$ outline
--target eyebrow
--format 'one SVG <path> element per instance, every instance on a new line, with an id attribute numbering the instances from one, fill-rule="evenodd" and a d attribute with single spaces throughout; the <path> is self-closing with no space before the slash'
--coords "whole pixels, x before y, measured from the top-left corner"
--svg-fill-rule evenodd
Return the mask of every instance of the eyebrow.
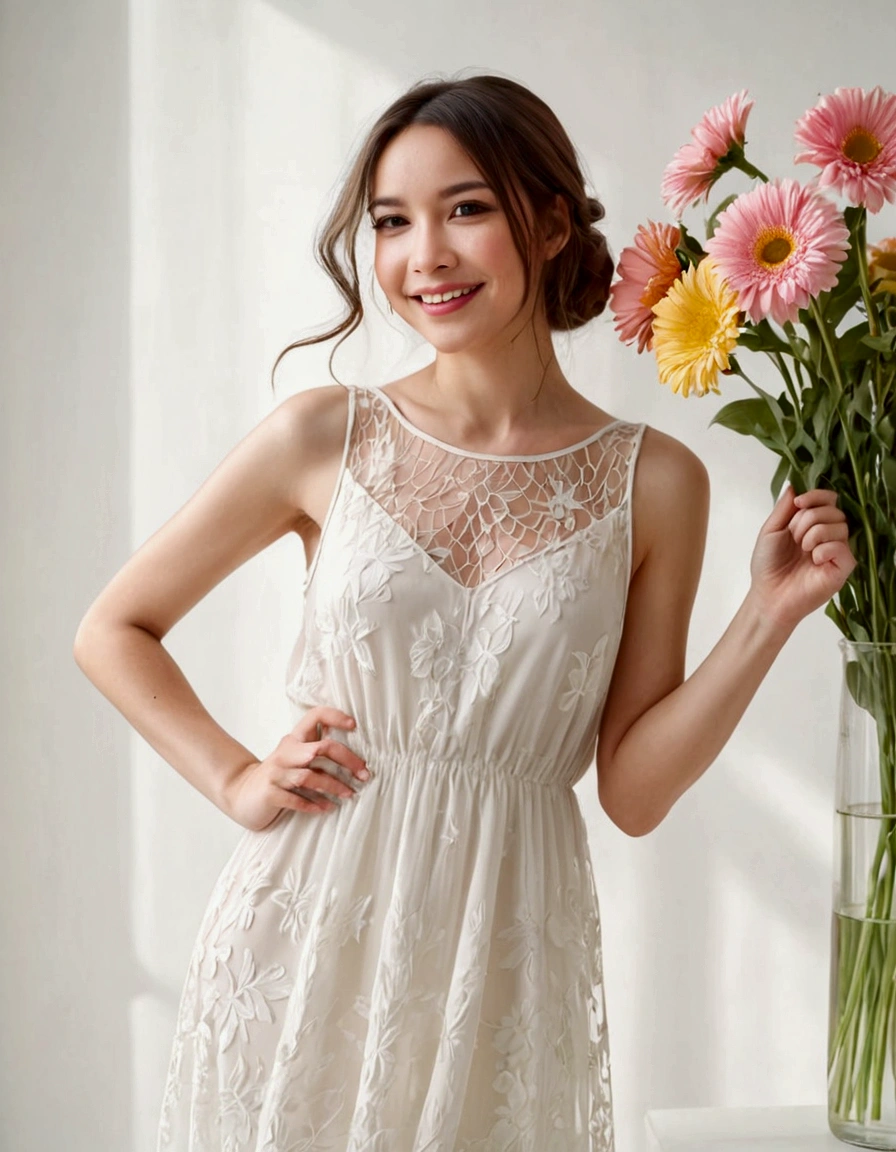
<path id="1" fill-rule="evenodd" d="M 472 190 L 481 189 L 491 190 L 490 185 L 482 181 L 466 181 L 451 185 L 441 190 L 438 195 L 442 199 L 447 199 L 455 195 Z M 397 197 L 381 197 L 371 201 L 368 207 L 368 212 L 377 207 L 405 207 L 405 202 Z"/>

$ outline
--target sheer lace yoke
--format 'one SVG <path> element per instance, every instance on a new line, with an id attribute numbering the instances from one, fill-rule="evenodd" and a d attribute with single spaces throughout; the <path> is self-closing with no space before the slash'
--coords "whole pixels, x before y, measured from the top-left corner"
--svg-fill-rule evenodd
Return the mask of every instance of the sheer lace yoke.
<path id="1" fill-rule="evenodd" d="M 379 388 L 357 389 L 355 416 L 346 463 L 353 478 L 401 529 L 456 582 L 471 589 L 567 541 L 610 516 L 625 500 L 634 426 L 616 419 L 583 441 L 558 451 L 538 455 L 494 457 L 466 452 L 442 442 L 414 427 Z"/>

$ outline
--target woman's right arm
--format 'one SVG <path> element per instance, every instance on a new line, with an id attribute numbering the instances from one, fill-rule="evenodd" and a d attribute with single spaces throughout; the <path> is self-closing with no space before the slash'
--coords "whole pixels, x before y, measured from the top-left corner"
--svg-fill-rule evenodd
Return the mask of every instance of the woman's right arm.
<path id="1" fill-rule="evenodd" d="M 174 624 L 231 572 L 289 531 L 304 532 L 321 523 L 337 478 L 343 450 L 347 415 L 346 390 L 338 385 L 308 390 L 284 401 L 235 446 L 187 503 L 137 550 L 92 603 L 80 623 L 74 642 L 74 657 L 79 667 L 152 747 L 187 780 L 230 816 L 230 800 L 237 778 L 258 759 L 214 721 L 161 641 Z M 308 805 L 294 796 L 296 809 Z"/>

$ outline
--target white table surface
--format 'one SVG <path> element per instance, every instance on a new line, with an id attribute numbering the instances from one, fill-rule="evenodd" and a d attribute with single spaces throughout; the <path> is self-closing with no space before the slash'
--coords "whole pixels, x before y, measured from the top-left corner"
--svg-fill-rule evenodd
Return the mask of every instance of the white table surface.
<path id="1" fill-rule="evenodd" d="M 648 1152 L 748 1152 L 824 1152 L 847 1152 L 851 1146 L 839 1141 L 830 1131 L 827 1121 L 827 1107 L 822 1105 L 760 1108 L 699 1108 L 649 1111 L 645 1118 Z"/>

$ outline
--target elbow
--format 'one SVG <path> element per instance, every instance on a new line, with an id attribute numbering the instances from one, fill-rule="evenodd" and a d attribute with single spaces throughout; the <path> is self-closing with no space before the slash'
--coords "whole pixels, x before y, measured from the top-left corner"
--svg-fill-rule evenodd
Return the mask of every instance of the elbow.
<path id="1" fill-rule="evenodd" d="M 76 632 L 73 643 L 72 653 L 76 664 L 86 674 L 89 657 L 90 639 L 91 630 L 86 615 L 81 621 Z"/>
<path id="2" fill-rule="evenodd" d="M 94 655 L 101 641 L 101 637 L 105 630 L 103 623 L 89 609 L 79 623 L 73 642 L 72 654 L 75 662 L 82 672 L 90 678 L 90 668 Z"/>
<path id="3" fill-rule="evenodd" d="M 660 808 L 654 803 L 650 803 L 648 797 L 628 795 L 620 795 L 599 776 L 598 789 L 598 797 L 602 808 L 614 825 L 627 835 L 633 838 L 643 837 L 651 832 L 659 825 L 666 814 L 666 810 Z"/>
<path id="4" fill-rule="evenodd" d="M 662 820 L 650 818 L 645 814 L 634 812 L 616 813 L 603 805 L 605 811 L 614 825 L 631 838 L 640 838 L 652 832 Z"/>

